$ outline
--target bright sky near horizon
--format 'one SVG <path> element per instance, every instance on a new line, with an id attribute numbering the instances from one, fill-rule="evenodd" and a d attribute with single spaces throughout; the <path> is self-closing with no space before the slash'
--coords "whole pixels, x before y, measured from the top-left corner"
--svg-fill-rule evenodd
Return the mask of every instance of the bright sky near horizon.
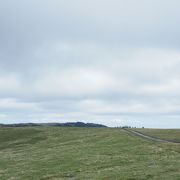
<path id="1" fill-rule="evenodd" d="M 78 121 L 100 123 L 110 126 L 120 126 L 127 125 L 140 127 L 169 128 L 180 128 L 180 18 L 180 0 L 80 0 L 7 0 L 0 0 L 0 123 L 49 122 L 70 122 Z"/>

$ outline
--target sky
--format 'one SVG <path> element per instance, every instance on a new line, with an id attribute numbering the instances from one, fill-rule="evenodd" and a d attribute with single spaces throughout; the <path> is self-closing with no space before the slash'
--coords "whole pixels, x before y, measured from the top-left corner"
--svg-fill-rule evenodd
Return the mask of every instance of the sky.
<path id="1" fill-rule="evenodd" d="M 179 0 L 74 0 L 0 0 L 0 123 L 22 123 L 31 122 L 35 123 L 58 122 L 73 122 L 78 121 L 104 124 L 113 127 L 126 125 L 139 127 L 160 128 L 180 128 L 180 21 Z"/>

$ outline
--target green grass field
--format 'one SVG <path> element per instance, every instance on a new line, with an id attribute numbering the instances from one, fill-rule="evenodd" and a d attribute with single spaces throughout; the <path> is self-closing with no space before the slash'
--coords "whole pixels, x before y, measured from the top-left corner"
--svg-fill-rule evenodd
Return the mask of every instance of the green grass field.
<path id="1" fill-rule="evenodd" d="M 169 140 L 180 141 L 180 129 L 144 129 L 140 128 L 142 129 L 133 129 L 144 134 L 159 138 L 165 139 Z"/>
<path id="2" fill-rule="evenodd" d="M 0 128 L 0 180 L 7 180 L 66 180 L 70 179 L 75 180 L 135 180 L 159 179 L 166 180 L 180 180 L 180 144 L 160 143 L 147 140 L 118 128 L 81 128 L 59 127 L 30 127 L 28 128 Z"/>

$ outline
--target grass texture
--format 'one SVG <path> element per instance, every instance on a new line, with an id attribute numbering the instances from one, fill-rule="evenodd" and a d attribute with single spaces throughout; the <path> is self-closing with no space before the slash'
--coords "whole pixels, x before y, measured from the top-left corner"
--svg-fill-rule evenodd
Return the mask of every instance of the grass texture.
<path id="1" fill-rule="evenodd" d="M 50 127 L 28 127 L 26 128 L 0 128 L 0 180 L 66 180 L 70 179 L 75 180 L 144 180 L 150 179 L 159 180 L 180 180 L 180 144 L 160 143 L 147 140 L 118 128 L 94 128 Z M 177 139 L 177 134 L 172 132 L 171 138 Z"/>

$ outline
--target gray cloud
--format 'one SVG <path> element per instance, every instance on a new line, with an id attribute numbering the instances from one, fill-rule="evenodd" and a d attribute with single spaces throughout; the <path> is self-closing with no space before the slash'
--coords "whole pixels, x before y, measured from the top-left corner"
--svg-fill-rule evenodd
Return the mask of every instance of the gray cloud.
<path id="1" fill-rule="evenodd" d="M 41 0 L 24 1 L 20 0 L 7 1 L 3 0 L 0 4 L 0 115 L 0 123 L 26 122 L 81 121 L 103 123 L 112 126 L 129 124 L 135 126 L 162 127 L 179 127 L 180 97 L 180 75 L 179 71 L 180 59 L 179 45 L 180 31 L 179 19 L 180 15 L 179 8 L 180 3 L 178 0 L 166 1 L 159 0 L 155 1 L 132 0 L 122 1 L 115 0 L 111 1 L 79 0 L 75 1 Z"/>

